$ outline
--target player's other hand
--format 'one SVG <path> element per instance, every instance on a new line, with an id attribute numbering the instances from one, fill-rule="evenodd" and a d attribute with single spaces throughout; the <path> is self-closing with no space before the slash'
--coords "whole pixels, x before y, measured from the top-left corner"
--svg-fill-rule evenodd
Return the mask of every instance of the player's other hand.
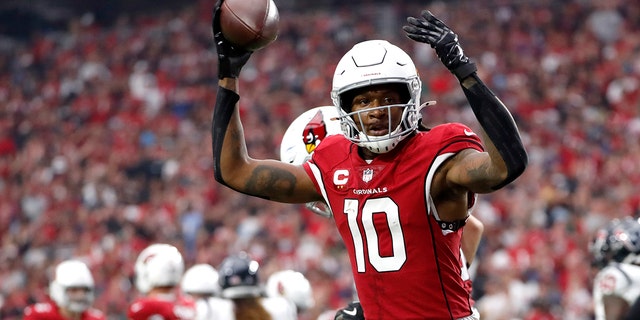
<path id="1" fill-rule="evenodd" d="M 430 11 L 424 10 L 420 18 L 410 17 L 407 18 L 408 25 L 404 26 L 403 29 L 407 34 L 408 37 L 416 41 L 429 44 L 435 51 L 440 60 L 459 80 L 463 79 L 477 71 L 476 65 L 465 55 L 462 48 L 459 43 L 457 34 L 453 32 L 450 28 L 432 14 Z"/>
<path id="2" fill-rule="evenodd" d="M 222 34 L 220 23 L 220 17 L 221 7 L 224 0 L 218 0 L 215 5 L 213 10 L 212 29 L 215 44 L 218 57 L 218 78 L 220 79 L 228 77 L 231 78 L 237 78 L 242 68 L 250 58 L 252 52 L 233 46 Z"/>
<path id="3" fill-rule="evenodd" d="M 333 320 L 364 320 L 364 313 L 359 301 L 353 301 L 348 304 L 345 308 L 338 310 Z"/>

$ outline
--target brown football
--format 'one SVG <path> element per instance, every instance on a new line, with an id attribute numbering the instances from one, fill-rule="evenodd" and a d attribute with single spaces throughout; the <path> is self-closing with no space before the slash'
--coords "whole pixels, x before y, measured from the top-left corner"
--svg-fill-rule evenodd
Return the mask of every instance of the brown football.
<path id="1" fill-rule="evenodd" d="M 279 15 L 278 10 L 273 0 L 226 0 L 222 3 L 220 17 L 220 24 L 222 32 L 225 38 L 235 45 L 250 51 L 255 51 L 264 47 L 271 43 L 277 38 L 278 32 Z"/>

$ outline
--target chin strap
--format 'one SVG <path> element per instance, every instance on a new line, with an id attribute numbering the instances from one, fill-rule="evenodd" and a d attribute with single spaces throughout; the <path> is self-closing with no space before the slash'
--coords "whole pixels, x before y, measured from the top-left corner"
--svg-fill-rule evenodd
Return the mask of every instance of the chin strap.
<path id="1" fill-rule="evenodd" d="M 479 78 L 474 72 L 471 76 L 477 83 L 468 88 L 463 85 L 462 89 L 470 104 L 471 108 L 482 127 L 495 146 L 502 157 L 507 167 L 508 173 L 506 179 L 501 183 L 493 187 L 494 191 L 500 189 L 513 181 L 523 173 L 528 163 L 528 156 L 520 138 L 516 123 L 507 108 Z"/>
<path id="2" fill-rule="evenodd" d="M 212 141 L 212 146 L 214 161 L 214 174 L 216 181 L 228 187 L 230 187 L 224 180 L 221 173 L 220 158 L 225 135 L 231 118 L 235 109 L 235 105 L 239 100 L 239 95 L 231 90 L 219 86 L 218 89 L 214 108 L 211 131 Z"/>

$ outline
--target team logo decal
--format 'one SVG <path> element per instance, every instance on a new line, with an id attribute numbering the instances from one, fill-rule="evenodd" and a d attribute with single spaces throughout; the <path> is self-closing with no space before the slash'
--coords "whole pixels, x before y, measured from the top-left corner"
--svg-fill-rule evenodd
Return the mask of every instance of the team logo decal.
<path id="1" fill-rule="evenodd" d="M 306 147 L 306 151 L 310 154 L 314 151 L 319 144 L 327 135 L 327 131 L 322 112 L 323 111 L 319 110 L 310 121 L 306 125 L 302 133 L 302 139 Z"/>
<path id="2" fill-rule="evenodd" d="M 363 169 L 362 180 L 366 183 L 372 180 L 374 172 L 373 169 L 369 168 L 366 168 L 364 171 Z"/>
<path id="3" fill-rule="evenodd" d="M 616 285 L 616 279 L 614 276 L 610 275 L 605 275 L 600 281 L 598 285 L 603 293 L 608 295 L 613 293 L 615 291 Z"/>

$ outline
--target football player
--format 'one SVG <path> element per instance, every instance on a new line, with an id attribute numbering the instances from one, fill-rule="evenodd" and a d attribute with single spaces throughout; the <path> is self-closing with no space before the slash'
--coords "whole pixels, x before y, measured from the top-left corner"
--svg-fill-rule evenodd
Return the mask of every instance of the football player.
<path id="1" fill-rule="evenodd" d="M 220 27 L 220 10 L 223 0 L 215 4 L 212 27 L 218 56 L 218 88 L 211 129 L 215 180 L 236 191 L 274 201 L 289 203 L 325 202 L 331 209 L 334 222 L 348 251 L 360 303 L 367 319 L 411 318 L 416 319 L 476 319 L 463 272 L 461 241 L 462 230 L 476 194 L 495 192 L 513 181 L 525 171 L 528 159 L 516 125 L 509 111 L 478 76 L 476 65 L 464 54 L 455 32 L 426 10 L 418 17 L 409 17 L 403 30 L 410 39 L 430 45 L 444 65 L 455 75 L 482 130 L 477 135 L 469 126 L 459 123 L 440 124 L 428 130 L 418 130 L 422 117 L 420 98 L 422 83 L 412 59 L 400 48 L 384 40 L 367 40 L 354 45 L 337 64 L 334 74 L 331 98 L 338 114 L 343 135 L 330 135 L 316 148 L 310 160 L 298 165 L 249 157 L 238 107 L 240 70 L 253 53 L 233 45 L 225 39 Z"/>
<path id="2" fill-rule="evenodd" d="M 29 306 L 24 311 L 24 320 L 102 320 L 106 318 L 103 312 L 92 307 L 95 289 L 93 277 L 87 265 L 83 262 L 79 260 L 66 260 L 57 265 L 53 279 L 50 284 L 49 289 L 49 294 L 51 301 L 37 303 Z"/>
<path id="3" fill-rule="evenodd" d="M 336 134 L 342 134 L 338 119 L 339 115 L 334 107 L 324 106 L 309 109 L 296 118 L 290 125 L 283 136 L 280 148 L 280 161 L 300 165 L 309 160 L 315 150 L 326 137 Z M 461 250 L 463 265 L 462 271 L 465 279 L 465 285 L 471 296 L 472 286 L 471 274 L 478 264 L 474 264 L 473 270 L 471 267 L 481 240 L 484 229 L 483 223 L 471 214 L 476 199 L 473 199 L 461 238 Z M 354 300 L 345 307 L 337 311 L 335 317 L 345 319 L 358 319 L 363 318 L 362 309 L 358 300 Z M 332 217 L 330 209 L 323 201 L 306 203 L 306 207 L 313 212 L 325 217 Z M 284 281 L 278 281 L 286 271 L 282 271 L 271 276 L 267 284 L 267 293 L 273 294 L 276 290 L 275 283 L 284 283 Z M 471 299 L 472 307 L 476 302 Z M 283 287 L 277 290 L 284 290 L 288 289 Z M 302 296 L 298 294 L 298 300 Z M 475 307 L 473 313 L 477 313 Z M 355 306 L 357 312 L 353 311 Z M 307 287 L 305 283 L 303 288 Z"/>
<path id="4" fill-rule="evenodd" d="M 640 298 L 640 224 L 637 219 L 630 217 L 612 220 L 607 226 L 598 230 L 589 247 L 595 265 L 602 268 L 597 274 L 594 280 L 593 292 L 595 319 L 600 320 L 640 319 L 640 314 L 636 308 L 629 308 Z"/>
<path id="5" fill-rule="evenodd" d="M 135 285 L 138 291 L 144 295 L 131 303 L 128 309 L 128 319 L 139 320 L 155 319 L 160 320 L 189 320 L 196 319 L 197 314 L 195 301 L 191 298 L 182 294 L 178 288 L 184 271 L 184 263 L 182 255 L 176 247 L 168 244 L 156 243 L 145 248 L 138 256 L 134 266 L 135 278 Z"/>
<path id="6" fill-rule="evenodd" d="M 266 294 L 270 297 L 283 297 L 290 301 L 298 314 L 302 313 L 311 308 L 315 305 L 315 300 L 313 296 L 311 285 L 308 279 L 300 272 L 292 270 L 283 270 L 275 272 L 269 276 L 266 285 Z"/>
<path id="7" fill-rule="evenodd" d="M 312 154 L 322 141 L 331 135 L 342 134 L 338 113 L 335 107 L 331 106 L 322 106 L 320 107 L 315 107 L 304 112 L 295 119 L 289 126 L 283 136 L 280 147 L 280 160 L 286 163 L 297 165 L 301 165 L 310 159 Z M 324 201 L 313 201 L 305 204 L 308 209 L 317 214 L 328 218 L 332 216 L 331 210 Z"/>
<path id="8" fill-rule="evenodd" d="M 226 299 L 214 307 L 220 312 L 232 315 L 228 318 L 218 318 L 224 320 L 240 320 L 244 319 L 267 320 L 271 319 L 288 320 L 297 320 L 297 315 L 294 306 L 286 299 L 280 296 L 272 297 L 265 296 L 265 292 L 260 283 L 258 274 L 259 270 L 259 266 L 258 262 L 252 259 L 244 251 L 240 253 L 228 256 L 224 260 L 219 267 L 219 284 L 221 288 L 221 298 Z"/>
<path id="9" fill-rule="evenodd" d="M 476 255 L 477 251 L 484 229 L 484 225 L 480 220 L 470 214 L 463 229 L 461 250 L 463 265 L 463 276 L 465 279 L 465 286 L 468 290 L 469 296 L 471 296 L 473 287 L 472 283 L 470 267 Z M 349 303 L 346 307 L 337 310 L 333 320 L 365 320 L 361 304 L 356 300 Z M 475 300 L 470 297 L 470 301 L 474 319 L 479 319 L 479 312 L 475 306 Z"/>
<path id="10" fill-rule="evenodd" d="M 187 270 L 184 275 L 181 282 L 181 289 L 183 293 L 190 296 L 196 300 L 197 318 L 199 320 L 232 319 L 234 318 L 232 311 L 231 304 L 229 300 L 219 298 L 220 288 L 218 281 L 219 277 L 218 271 L 212 266 L 208 264 L 196 264 Z"/>

